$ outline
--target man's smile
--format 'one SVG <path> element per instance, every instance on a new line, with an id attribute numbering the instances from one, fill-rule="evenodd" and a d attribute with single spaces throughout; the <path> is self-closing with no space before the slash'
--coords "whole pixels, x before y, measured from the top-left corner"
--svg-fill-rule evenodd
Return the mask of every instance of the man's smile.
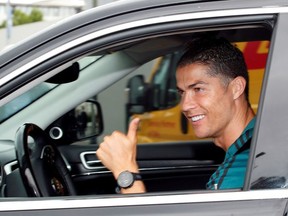
<path id="1" fill-rule="evenodd" d="M 190 119 L 193 121 L 191 122 L 196 122 L 203 119 L 205 116 L 206 115 L 195 115 L 197 116 L 192 116 Z"/>

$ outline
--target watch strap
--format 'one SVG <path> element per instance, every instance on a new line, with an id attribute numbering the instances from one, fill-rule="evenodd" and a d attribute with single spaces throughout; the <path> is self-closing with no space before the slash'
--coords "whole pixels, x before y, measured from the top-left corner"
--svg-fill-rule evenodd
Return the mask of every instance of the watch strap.
<path id="1" fill-rule="evenodd" d="M 140 173 L 134 173 L 130 172 L 132 173 L 134 177 L 134 181 L 138 180 L 142 180 L 142 175 L 141 177 Z"/>

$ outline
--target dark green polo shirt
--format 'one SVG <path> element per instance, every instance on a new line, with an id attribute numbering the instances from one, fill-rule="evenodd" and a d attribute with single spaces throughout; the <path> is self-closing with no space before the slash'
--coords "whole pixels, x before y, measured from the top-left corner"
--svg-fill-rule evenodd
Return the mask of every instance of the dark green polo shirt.
<path id="1" fill-rule="evenodd" d="M 255 116 L 249 123 L 241 135 L 229 148 L 226 153 L 225 158 L 222 164 L 218 168 L 215 173 L 211 176 L 207 185 L 207 189 L 230 189 L 241 188 L 243 187 L 246 173 L 248 158 L 249 160 L 250 144 L 256 119 Z"/>

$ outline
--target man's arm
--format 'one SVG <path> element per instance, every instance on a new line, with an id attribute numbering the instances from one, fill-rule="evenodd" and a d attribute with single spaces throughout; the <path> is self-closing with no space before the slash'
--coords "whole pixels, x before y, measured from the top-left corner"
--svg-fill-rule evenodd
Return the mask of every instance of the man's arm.
<path id="1" fill-rule="evenodd" d="M 98 149 L 96 152 L 97 156 L 101 161 L 113 174 L 115 179 L 117 180 L 120 173 L 126 170 L 135 173 L 139 173 L 138 166 L 136 161 L 137 147 L 137 130 L 140 119 L 136 118 L 130 122 L 128 131 L 127 135 L 124 134 L 118 131 L 114 131 L 110 136 L 105 136 L 104 141 L 100 144 Z M 121 189 L 121 193 L 143 193 L 146 191 L 145 186 L 143 182 L 138 180 L 129 188 L 125 189 Z"/>

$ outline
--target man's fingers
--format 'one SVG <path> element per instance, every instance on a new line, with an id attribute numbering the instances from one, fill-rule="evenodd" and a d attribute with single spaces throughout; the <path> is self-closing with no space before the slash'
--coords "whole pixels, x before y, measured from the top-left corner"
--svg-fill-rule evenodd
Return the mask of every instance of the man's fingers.
<path id="1" fill-rule="evenodd" d="M 129 139 L 134 141 L 136 139 L 138 124 L 139 126 L 140 119 L 138 118 L 133 119 L 131 122 L 130 122 L 128 131 L 127 135 Z"/>

